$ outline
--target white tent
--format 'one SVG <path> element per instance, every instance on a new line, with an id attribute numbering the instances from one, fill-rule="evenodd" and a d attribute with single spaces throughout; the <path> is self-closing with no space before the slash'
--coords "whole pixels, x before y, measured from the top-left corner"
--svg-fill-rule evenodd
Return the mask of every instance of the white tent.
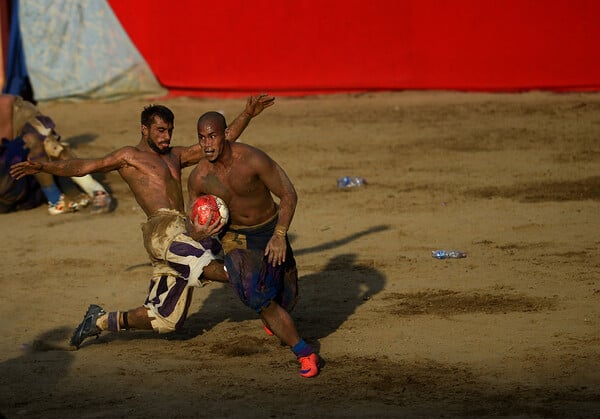
<path id="1" fill-rule="evenodd" d="M 161 87 L 151 70 L 126 33 L 110 7 L 105 0 L 38 0 L 20 2 L 19 21 L 28 74 L 37 100 L 64 99 L 116 99 L 133 95 L 149 95 L 156 96 L 165 94 L 166 90 Z"/>

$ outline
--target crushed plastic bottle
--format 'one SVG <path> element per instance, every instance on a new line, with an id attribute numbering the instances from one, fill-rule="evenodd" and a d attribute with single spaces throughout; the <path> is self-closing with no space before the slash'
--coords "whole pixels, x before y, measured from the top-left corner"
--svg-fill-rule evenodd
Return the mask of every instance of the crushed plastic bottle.
<path id="1" fill-rule="evenodd" d="M 436 251 L 432 251 L 432 257 L 437 259 L 458 258 L 464 258 L 467 256 L 466 252 L 462 252 L 457 250 L 434 250 Z"/>
<path id="2" fill-rule="evenodd" d="M 339 189 L 344 189 L 358 187 L 367 184 L 367 182 L 364 178 L 356 176 L 345 176 L 338 179 L 337 180 L 337 185 Z"/>

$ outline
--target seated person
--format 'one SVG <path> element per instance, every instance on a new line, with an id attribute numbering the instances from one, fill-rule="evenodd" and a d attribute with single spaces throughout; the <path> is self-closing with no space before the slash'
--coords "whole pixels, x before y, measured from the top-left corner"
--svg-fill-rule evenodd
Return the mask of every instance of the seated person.
<path id="1" fill-rule="evenodd" d="M 60 141 L 60 137 L 55 130 L 55 125 L 51 118 L 41 113 L 35 105 L 18 96 L 4 94 L 0 96 L 0 138 L 2 142 L 2 164 L 0 196 L 0 212 L 5 212 L 34 207 L 40 204 L 35 194 L 40 187 L 48 203 L 48 213 L 54 215 L 76 211 L 91 204 L 91 214 L 98 214 L 110 211 L 112 200 L 105 188 L 90 175 L 69 178 L 85 192 L 75 200 L 69 200 L 57 185 L 52 175 L 45 173 L 34 174 L 35 179 L 22 179 L 18 181 L 9 178 L 8 169 L 12 164 L 28 159 L 35 160 L 62 160 L 75 157 L 66 143 Z"/>

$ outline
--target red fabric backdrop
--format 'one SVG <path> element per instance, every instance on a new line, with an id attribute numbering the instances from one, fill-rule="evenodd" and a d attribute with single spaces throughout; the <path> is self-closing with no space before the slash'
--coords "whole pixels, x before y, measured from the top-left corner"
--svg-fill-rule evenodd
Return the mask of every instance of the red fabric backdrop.
<path id="1" fill-rule="evenodd" d="M 180 0 L 169 2 L 162 0 L 108 0 L 111 7 L 163 86 L 173 91 L 222 92 L 266 91 L 281 94 L 341 91 L 417 89 L 502 90 L 550 89 L 555 90 L 600 90 L 600 0 L 505 0 L 501 1 L 457 0 L 442 1 L 430 0 L 222 0 L 218 2 L 198 0 Z"/>

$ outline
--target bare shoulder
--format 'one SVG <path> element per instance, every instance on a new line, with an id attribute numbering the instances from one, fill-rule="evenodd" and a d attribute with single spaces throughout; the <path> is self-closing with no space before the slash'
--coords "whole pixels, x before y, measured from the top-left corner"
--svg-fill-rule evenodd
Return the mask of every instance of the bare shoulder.
<path id="1" fill-rule="evenodd" d="M 250 158 L 255 157 L 260 159 L 265 158 L 270 159 L 267 153 L 260 149 L 254 146 L 248 144 L 242 143 L 231 143 L 232 151 L 236 154 L 245 158 Z"/>
<path id="2" fill-rule="evenodd" d="M 144 153 L 140 150 L 133 146 L 125 146 L 115 150 L 99 160 L 102 160 L 104 165 L 108 167 L 115 168 L 122 168 L 128 166 L 137 166 L 140 162 L 144 160 Z"/>
<path id="3" fill-rule="evenodd" d="M 240 143 L 239 146 L 233 149 L 234 163 L 236 170 L 247 175 L 266 173 L 271 172 L 276 165 L 276 162 L 266 153 L 259 148 L 249 145 Z"/>
<path id="4" fill-rule="evenodd" d="M 126 159 L 134 158 L 142 152 L 134 146 L 124 146 L 109 153 L 109 156 L 113 156 L 117 158 L 121 158 Z"/>

